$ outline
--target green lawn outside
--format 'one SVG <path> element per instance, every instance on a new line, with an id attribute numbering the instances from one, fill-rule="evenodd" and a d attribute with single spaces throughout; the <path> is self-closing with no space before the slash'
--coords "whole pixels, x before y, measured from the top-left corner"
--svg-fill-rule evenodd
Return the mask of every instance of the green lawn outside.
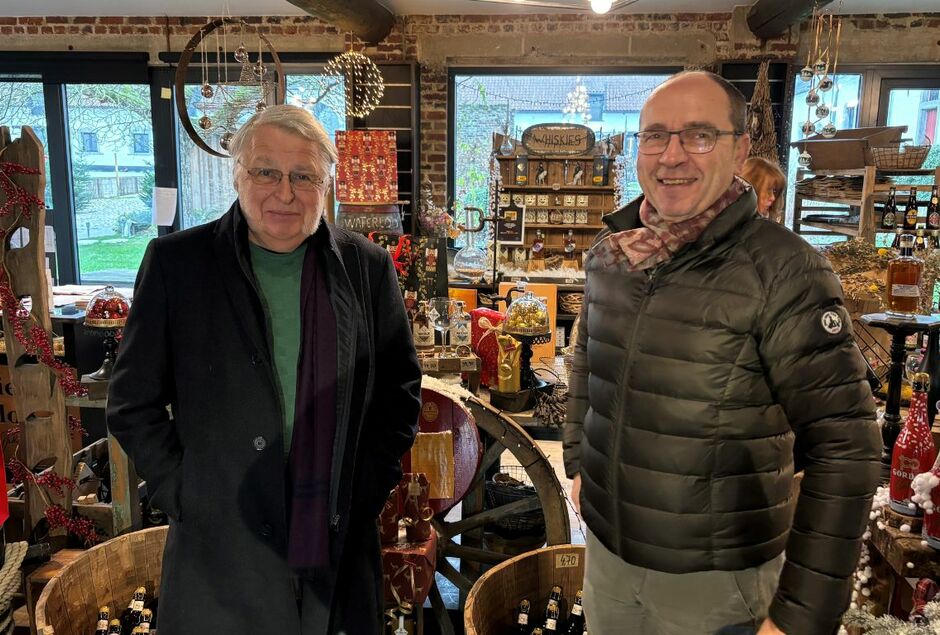
<path id="1" fill-rule="evenodd" d="M 102 242 L 120 237 L 110 236 L 102 237 L 91 243 L 78 245 L 81 272 L 90 272 L 123 269 L 136 273 L 148 244 L 157 234 L 153 231 L 129 238 L 124 242 Z"/>

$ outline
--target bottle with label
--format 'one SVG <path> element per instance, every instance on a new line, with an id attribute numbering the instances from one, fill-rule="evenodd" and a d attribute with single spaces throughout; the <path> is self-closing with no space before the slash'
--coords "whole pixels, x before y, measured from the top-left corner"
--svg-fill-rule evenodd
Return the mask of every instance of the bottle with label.
<path id="1" fill-rule="evenodd" d="M 117 619 L 112 619 L 109 624 L 108 635 L 121 635 L 122 632 L 121 621 Z"/>
<path id="2" fill-rule="evenodd" d="M 930 378 L 926 373 L 916 373 L 912 378 L 913 391 L 907 418 L 904 427 L 898 436 L 893 449 L 889 484 L 890 496 L 889 505 L 894 512 L 909 516 L 919 516 L 923 511 L 911 501 L 912 492 L 911 483 L 915 476 L 929 469 L 936 459 L 937 453 L 933 440 L 927 414 L 927 402 Z"/>
<path id="3" fill-rule="evenodd" d="M 531 246 L 532 259 L 541 260 L 545 258 L 544 249 L 544 237 L 541 230 L 537 230 Z"/>
<path id="4" fill-rule="evenodd" d="M 465 310 L 465 301 L 455 301 L 456 310 L 452 320 L 451 343 L 454 347 L 463 345 L 470 346 L 472 342 L 471 327 L 471 317 Z"/>
<path id="5" fill-rule="evenodd" d="M 557 602 L 549 600 L 545 615 L 545 619 L 542 630 L 545 635 L 557 635 L 559 628 L 560 608 Z"/>
<path id="6" fill-rule="evenodd" d="M 927 245 L 925 231 L 922 229 L 917 229 L 914 247 L 914 253 L 921 257 L 924 255 L 927 250 Z"/>
<path id="7" fill-rule="evenodd" d="M 433 353 L 435 348 L 434 327 L 428 311 L 427 301 L 420 301 L 413 325 L 413 333 L 415 346 L 417 353 Z"/>
<path id="8" fill-rule="evenodd" d="M 926 224 L 927 230 L 940 230 L 940 195 L 938 195 L 938 185 L 933 185 L 931 194 L 926 213 L 927 219 Z"/>
<path id="9" fill-rule="evenodd" d="M 145 587 L 138 587 L 135 591 L 132 599 L 127 608 L 121 615 L 120 621 L 123 633 L 131 633 L 134 627 L 139 625 L 142 610 L 143 612 L 146 595 L 146 591 Z"/>
<path id="10" fill-rule="evenodd" d="M 141 613 L 140 627 L 143 633 L 150 633 L 153 622 L 153 613 L 151 609 L 145 608 Z"/>
<path id="11" fill-rule="evenodd" d="M 574 253 L 577 247 L 576 241 L 573 235 L 573 230 L 569 229 L 566 236 L 564 243 L 564 248 L 565 258 L 569 259 L 573 258 Z"/>
<path id="12" fill-rule="evenodd" d="M 882 208 L 881 225 L 882 229 L 891 229 L 901 224 L 895 222 L 897 221 L 896 190 L 894 186 L 891 186 L 889 192 L 888 198 Z"/>
<path id="13" fill-rule="evenodd" d="M 578 590 L 575 597 L 574 603 L 572 606 L 568 622 L 567 635 L 582 635 L 586 627 L 586 625 L 582 602 L 583 598 L 583 590 Z"/>
<path id="14" fill-rule="evenodd" d="M 891 248 L 895 250 L 900 250 L 900 239 L 904 232 L 901 227 L 897 227 L 895 233 L 894 239 L 892 243 Z"/>
<path id="15" fill-rule="evenodd" d="M 913 230 L 917 228 L 918 212 L 916 197 L 916 187 L 911 187 L 908 201 L 904 211 L 904 215 L 903 226 L 905 230 Z"/>
<path id="16" fill-rule="evenodd" d="M 531 631 L 529 625 L 529 615 L 531 606 L 528 599 L 522 599 L 517 610 L 516 631 L 516 635 L 529 635 Z"/>
<path id="17" fill-rule="evenodd" d="M 110 618 L 110 610 L 108 606 L 102 606 L 99 610 L 97 623 L 95 633 L 95 635 L 107 635 Z"/>
<path id="18" fill-rule="evenodd" d="M 914 236 L 909 234 L 902 234 L 900 241 L 901 254 L 888 263 L 886 293 L 888 311 L 889 315 L 900 317 L 911 317 L 917 313 L 920 296 L 920 285 L 923 269 L 923 261 L 913 255 Z"/>
<path id="19" fill-rule="evenodd" d="M 928 243 L 928 252 L 933 250 L 940 249 L 940 230 L 931 230 L 927 239 Z"/>

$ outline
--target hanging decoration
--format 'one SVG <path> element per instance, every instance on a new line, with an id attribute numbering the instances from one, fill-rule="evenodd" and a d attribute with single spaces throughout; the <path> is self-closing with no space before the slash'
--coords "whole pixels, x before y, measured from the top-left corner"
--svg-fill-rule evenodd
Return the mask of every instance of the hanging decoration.
<path id="1" fill-rule="evenodd" d="M 562 110 L 564 121 L 571 121 L 576 117 L 580 117 L 582 121 L 586 123 L 591 120 L 589 97 L 588 91 L 582 80 L 581 76 L 578 76 L 573 90 L 567 93 L 566 99 Z"/>
<path id="2" fill-rule="evenodd" d="M 750 104 L 747 121 L 747 130 L 751 140 L 750 156 L 756 156 L 764 158 L 776 164 L 778 160 L 777 138 L 770 95 L 769 72 L 769 61 L 765 60 L 759 66 L 755 88 Z"/>
<path id="3" fill-rule="evenodd" d="M 384 80 L 376 64 L 369 57 L 354 51 L 349 51 L 339 55 L 326 64 L 324 68 L 324 74 L 328 76 L 338 76 L 343 78 L 345 95 L 345 113 L 337 113 L 342 115 L 360 118 L 365 117 L 377 107 L 384 94 Z"/>
<path id="4" fill-rule="evenodd" d="M 181 124 L 197 147 L 214 156 L 228 158 L 229 145 L 236 132 L 252 115 L 270 105 L 285 103 L 285 76 L 277 53 L 258 25 L 250 25 L 244 20 L 226 17 L 209 21 L 199 29 L 183 49 L 177 69 L 175 83 L 177 111 Z M 199 90 L 187 92 L 187 80 L 192 71 L 197 71 L 200 78 Z M 237 42 L 232 56 L 238 67 L 237 71 L 228 64 L 229 46 Z M 273 61 L 273 65 L 265 62 L 265 54 Z M 198 117 L 194 126 L 190 115 Z"/>
<path id="5" fill-rule="evenodd" d="M 835 138 L 838 130 L 832 118 L 834 110 L 831 104 L 835 96 L 831 92 L 837 87 L 833 79 L 837 71 L 841 35 L 842 19 L 831 13 L 826 14 L 815 9 L 809 26 L 814 35 L 812 48 L 809 53 L 807 63 L 800 71 L 801 80 L 810 84 L 805 100 L 807 107 L 807 118 L 801 126 L 801 132 L 805 138 L 819 133 L 826 138 Z M 804 147 L 799 159 L 800 165 L 804 167 L 811 167 L 812 157 Z M 818 124 L 828 119 L 825 124 L 819 129 Z"/>

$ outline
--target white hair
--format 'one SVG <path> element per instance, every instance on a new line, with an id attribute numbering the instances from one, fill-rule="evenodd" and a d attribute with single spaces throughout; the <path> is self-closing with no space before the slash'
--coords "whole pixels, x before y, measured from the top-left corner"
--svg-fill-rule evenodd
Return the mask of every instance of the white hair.
<path id="1" fill-rule="evenodd" d="M 338 158 L 335 146 L 321 123 L 306 109 L 290 105 L 277 105 L 268 107 L 252 116 L 235 134 L 229 144 L 229 152 L 232 158 L 236 160 L 234 168 L 237 175 L 238 160 L 244 150 L 250 146 L 250 141 L 259 127 L 267 125 L 277 127 L 287 132 L 301 137 L 313 143 L 324 175 L 329 175 Z"/>

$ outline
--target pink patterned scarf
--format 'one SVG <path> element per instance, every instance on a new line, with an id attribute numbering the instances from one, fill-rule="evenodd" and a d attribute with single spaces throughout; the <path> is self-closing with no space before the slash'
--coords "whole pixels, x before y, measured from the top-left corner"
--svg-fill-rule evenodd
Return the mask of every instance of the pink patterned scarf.
<path id="1" fill-rule="evenodd" d="M 648 269 L 667 261 L 684 246 L 697 240 L 712 221 L 725 209 L 751 187 L 740 178 L 735 177 L 730 187 L 708 208 L 699 214 L 684 221 L 672 223 L 663 218 L 645 197 L 641 203 L 639 215 L 643 227 L 613 233 L 595 247 L 595 255 L 601 257 L 605 265 L 609 265 L 626 261 L 627 269 L 633 271 Z"/>

